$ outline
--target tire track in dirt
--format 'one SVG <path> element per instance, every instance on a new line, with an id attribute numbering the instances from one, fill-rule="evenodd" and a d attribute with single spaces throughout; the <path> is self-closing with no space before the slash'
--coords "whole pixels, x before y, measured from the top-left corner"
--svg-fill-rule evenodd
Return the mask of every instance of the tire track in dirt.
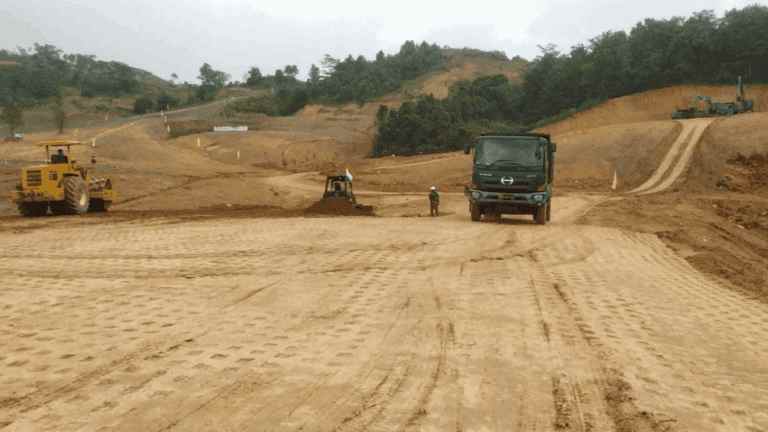
<path id="1" fill-rule="evenodd" d="M 681 178 L 688 166 L 695 150 L 703 134 L 715 119 L 708 118 L 706 119 L 700 119 L 680 121 L 683 127 L 678 137 L 671 147 L 659 166 L 648 180 L 638 187 L 629 192 L 631 194 L 638 194 L 642 195 L 656 193 L 666 190 L 673 184 Z"/>
<path id="2" fill-rule="evenodd" d="M 271 387 L 265 388 L 248 386 L 236 394 L 224 395 L 214 401 L 204 401 L 205 410 L 219 410 L 222 406 L 237 407 L 229 422 L 234 425 L 242 423 L 242 427 L 246 424 L 252 424 L 253 420 L 259 418 L 266 419 L 270 418 L 281 423 L 290 424 L 289 419 L 303 412 L 311 406 L 316 392 L 311 389 L 322 387 L 327 380 L 336 379 L 332 373 L 324 373 L 318 370 L 309 381 L 294 390 L 296 383 L 288 385 L 291 381 L 295 381 L 297 377 L 287 382 L 283 379 L 274 382 Z M 351 314 L 355 316 L 363 316 L 353 310 L 357 308 L 365 307 L 369 302 L 364 295 L 359 295 L 367 290 L 363 288 L 371 281 L 381 277 L 387 278 L 386 274 L 374 275 L 368 277 L 358 278 L 353 274 L 347 275 L 340 281 L 339 286 L 345 286 L 347 295 L 336 298 L 331 297 L 334 301 L 326 306 L 329 309 L 327 313 L 321 312 L 315 319 L 292 325 L 291 333 L 299 333 L 294 336 L 290 336 L 288 340 L 295 338 L 307 339 L 308 332 L 313 333 L 318 328 L 312 322 L 318 319 L 334 323 L 342 321 Z M 269 402 L 266 398 L 261 406 L 252 406 L 253 399 L 258 394 L 269 391 L 269 388 L 282 388 L 291 388 L 290 392 L 278 400 Z M 346 353 L 330 351 L 327 360 L 331 366 L 331 371 L 338 368 L 334 355 L 338 358 L 349 359 L 353 358 Z M 193 408 L 190 415 L 174 424 L 183 429 L 185 424 L 190 424 L 198 414 L 204 415 L 203 411 L 197 408 Z M 395 371 L 392 378 L 386 382 L 397 383 L 400 387 L 405 378 L 401 376 Z M 250 379 L 257 379 L 258 375 L 246 375 L 235 377 L 235 381 L 246 382 Z M 318 349 L 323 345 L 324 341 L 322 337 L 314 343 L 319 344 L 313 349 Z M 401 369 L 406 375 L 410 375 L 410 368 Z M 322 366 L 322 360 L 315 358 L 314 363 L 321 362 L 316 367 Z M 280 369 L 280 363 L 276 363 L 272 370 Z M 365 334 L 369 334 L 370 330 L 360 329 Z M 320 398 L 325 399 L 328 395 L 318 394 Z M 293 398 L 288 395 L 295 395 L 295 402 L 289 402 Z M 379 295 L 375 295 L 376 298 L 385 299 Z M 312 350 L 312 347 L 306 347 L 305 350 Z M 360 254 L 361 250 L 352 253 Z M 382 259 L 390 259 L 383 255 Z M 279 420 L 282 416 L 286 416 L 283 420 Z M 322 377 L 319 382 L 316 377 Z M 243 402 L 250 401 L 250 405 Z M 343 310 L 338 308 L 343 305 Z M 391 389 L 386 393 L 392 393 Z M 327 333 L 321 330 L 323 334 Z"/>
<path id="3" fill-rule="evenodd" d="M 694 123 L 677 121 L 682 124 L 682 128 L 677 138 L 673 143 L 665 157 L 649 179 L 645 181 L 642 185 L 630 191 L 631 194 L 642 192 L 649 189 L 658 183 L 668 171 L 676 159 L 678 159 L 685 144 L 690 141 L 690 139 L 694 130 Z"/>
<path id="4" fill-rule="evenodd" d="M 434 430 L 577 431 L 620 430 L 760 430 L 768 427 L 768 371 L 762 357 L 768 346 L 768 308 L 701 276 L 654 236 L 563 222 L 549 226 L 474 224 L 452 219 L 413 220 L 378 218 L 347 223 L 340 234 L 339 219 L 302 219 L 217 220 L 171 225 L 150 221 L 111 225 L 108 230 L 77 225 L 17 234 L 0 233 L 9 256 L 34 244 L 55 242 L 70 259 L 72 280 L 0 273 L 0 345 L 14 348 L 0 353 L 0 425 L 9 430 L 198 430 L 332 430 L 345 431 Z M 198 278 L 218 266 L 223 272 L 247 267 L 249 273 Z M 86 277 L 94 267 L 113 269 L 114 279 Z M 18 401 L 27 391 L 40 390 L 34 400 Z M 64 267 L 47 260 L 45 266 L 55 273 Z M 3 263 L 3 267 L 24 266 L 24 261 Z"/>

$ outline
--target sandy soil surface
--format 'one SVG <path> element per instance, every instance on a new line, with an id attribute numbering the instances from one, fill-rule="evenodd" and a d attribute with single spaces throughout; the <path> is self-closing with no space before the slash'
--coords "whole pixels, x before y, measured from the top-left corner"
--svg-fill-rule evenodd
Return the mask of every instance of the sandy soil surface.
<path id="1" fill-rule="evenodd" d="M 170 430 L 638 430 L 661 430 L 670 424 L 683 430 L 768 428 L 768 371 L 761 355 L 768 347 L 768 311 L 764 304 L 734 292 L 699 273 L 654 235 L 574 224 L 601 197 L 571 196 L 555 200 L 555 223 L 543 228 L 517 218 L 502 224 L 468 224 L 461 199 L 445 199 L 453 216 L 404 220 L 400 218 L 214 218 L 192 221 L 167 217 L 64 219 L 56 225 L 14 219 L 14 231 L 0 232 L 0 309 L 2 352 L 0 422 L 6 430 Z M 30 250 L 31 244 L 57 243 L 57 251 Z"/>
<path id="2" fill-rule="evenodd" d="M 470 223 L 462 189 L 472 161 L 461 153 L 369 160 L 354 157 L 331 168 L 352 167 L 359 201 L 375 206 L 376 217 L 310 217 L 302 210 L 318 199 L 330 154 L 360 147 L 364 117 L 341 126 L 331 113 L 271 121 L 264 129 L 246 136 L 201 135 L 168 140 L 158 116 L 80 133 L 98 137 L 99 169 L 115 178 L 121 200 L 108 215 L 20 219 L 7 204 L 0 208 L 0 402 L 0 431 L 140 430 L 469 431 L 759 431 L 768 429 L 768 298 L 768 164 L 755 143 L 764 137 L 763 113 L 712 122 L 653 122 L 603 126 L 558 134 L 558 186 L 551 225 L 535 226 L 528 217 L 505 218 L 499 223 Z M 38 157 L 35 148 L 13 143 L 0 150 L 0 188 L 11 188 L 18 168 Z M 443 191 L 441 218 L 427 218 L 426 188 L 437 181 Z M 315 129 L 328 139 L 304 140 Z M 288 148 L 289 163 L 276 162 Z M 610 188 L 614 174 L 620 179 L 617 190 Z M 194 109 L 177 115 L 193 119 Z"/>

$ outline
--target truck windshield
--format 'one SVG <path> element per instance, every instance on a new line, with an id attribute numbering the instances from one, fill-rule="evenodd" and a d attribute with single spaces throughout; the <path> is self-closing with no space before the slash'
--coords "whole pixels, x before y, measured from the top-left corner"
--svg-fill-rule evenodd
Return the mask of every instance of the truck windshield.
<path id="1" fill-rule="evenodd" d="M 503 166 L 542 167 L 544 160 L 544 153 L 542 150 L 542 144 L 540 138 L 528 137 L 521 138 L 515 137 L 513 138 L 484 138 L 477 144 L 475 156 L 475 164 L 479 165 L 490 166 L 496 165 Z"/>

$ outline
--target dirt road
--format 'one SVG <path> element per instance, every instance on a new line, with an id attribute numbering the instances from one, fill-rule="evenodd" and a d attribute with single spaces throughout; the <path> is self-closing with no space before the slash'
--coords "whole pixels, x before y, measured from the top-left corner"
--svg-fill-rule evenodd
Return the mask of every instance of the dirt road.
<path id="1" fill-rule="evenodd" d="M 467 222 L 462 198 L 445 199 L 452 216 L 441 218 L 351 218 L 217 219 L 178 223 L 162 218 L 117 222 L 106 219 L 41 228 L 25 220 L 0 233 L 0 346 L 0 428 L 4 431 L 47 430 L 286 430 L 331 431 L 450 430 L 497 431 L 760 430 L 768 428 L 768 368 L 762 354 L 768 350 L 768 308 L 702 277 L 654 236 L 573 224 L 600 197 L 575 195 L 556 200 L 555 223 L 545 228 L 514 220 L 501 225 Z M 56 242 L 58 251 L 29 247 Z"/>
<path id="2" fill-rule="evenodd" d="M 637 188 L 633 189 L 630 193 L 648 194 L 661 192 L 667 189 L 673 184 L 680 179 L 689 165 L 695 150 L 700 141 L 702 136 L 706 130 L 715 119 L 710 118 L 679 121 L 683 126 L 679 135 L 670 148 L 664 159 L 649 179 Z"/>

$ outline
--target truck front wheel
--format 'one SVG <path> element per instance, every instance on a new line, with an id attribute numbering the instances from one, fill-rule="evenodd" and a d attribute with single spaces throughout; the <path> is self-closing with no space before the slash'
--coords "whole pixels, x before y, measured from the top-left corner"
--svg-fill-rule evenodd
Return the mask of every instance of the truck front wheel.
<path id="1" fill-rule="evenodd" d="M 471 219 L 474 223 L 481 220 L 481 212 L 479 207 L 476 203 L 472 202 L 471 201 L 469 207 Z"/>
<path id="2" fill-rule="evenodd" d="M 543 225 L 547 223 L 548 218 L 547 218 L 549 203 L 545 203 L 536 209 L 534 216 L 534 220 L 536 224 Z"/>
<path id="3" fill-rule="evenodd" d="M 546 219 L 548 223 L 551 219 L 551 214 L 552 208 L 551 199 L 547 204 Z"/>

